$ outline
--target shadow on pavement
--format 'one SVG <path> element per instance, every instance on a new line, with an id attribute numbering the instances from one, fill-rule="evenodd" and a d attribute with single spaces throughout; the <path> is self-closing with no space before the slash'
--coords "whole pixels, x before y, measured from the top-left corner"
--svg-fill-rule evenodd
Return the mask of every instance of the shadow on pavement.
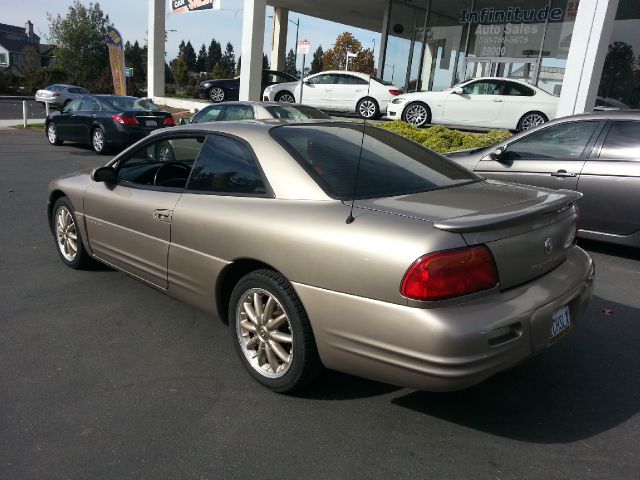
<path id="1" fill-rule="evenodd" d="M 294 397 L 319 400 L 347 400 L 372 397 L 384 395 L 401 389 L 401 387 L 382 383 L 353 376 L 334 371 L 325 371 L 322 376 L 311 385 L 302 391 L 293 395 Z"/>
<path id="2" fill-rule="evenodd" d="M 579 239 L 578 244 L 580 247 L 588 251 L 634 260 L 640 260 L 640 248 L 636 248 L 623 246 L 592 240 Z"/>
<path id="3" fill-rule="evenodd" d="M 636 321 L 640 316 L 640 310 L 624 305 L 616 304 L 594 297 L 591 305 L 572 334 L 545 352 L 518 367 L 498 375 L 475 387 L 460 392 L 446 393 L 415 392 L 393 399 L 394 404 L 476 430 L 502 437 L 534 443 L 563 443 L 586 439 L 594 435 L 611 429 L 633 417 L 640 409 L 640 357 L 638 347 L 640 343 L 640 330 Z M 605 302 L 618 316 L 605 317 L 598 307 Z"/>

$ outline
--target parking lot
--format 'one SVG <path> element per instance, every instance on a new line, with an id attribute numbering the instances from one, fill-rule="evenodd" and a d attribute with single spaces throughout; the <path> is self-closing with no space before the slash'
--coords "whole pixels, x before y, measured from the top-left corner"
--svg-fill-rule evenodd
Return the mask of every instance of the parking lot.
<path id="1" fill-rule="evenodd" d="M 640 479 L 640 251 L 594 243 L 583 244 L 597 262 L 595 297 L 574 331 L 552 348 L 524 364 L 465 391 L 443 394 L 419 392 L 329 372 L 302 394 L 289 397 L 268 392 L 251 379 L 238 360 L 226 326 L 114 270 L 75 271 L 65 267 L 59 259 L 45 219 L 47 182 L 60 175 L 101 165 L 108 160 L 81 146 L 50 147 L 42 131 L 0 130 L 0 190 L 2 197 L 0 323 L 0 479 L 172 478 L 317 478 L 630 479 Z"/>

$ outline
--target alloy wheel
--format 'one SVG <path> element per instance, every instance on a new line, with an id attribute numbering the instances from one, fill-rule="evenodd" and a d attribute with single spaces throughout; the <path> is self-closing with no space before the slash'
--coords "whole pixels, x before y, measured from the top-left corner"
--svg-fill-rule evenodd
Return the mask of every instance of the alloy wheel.
<path id="1" fill-rule="evenodd" d="M 291 94 L 287 93 L 282 93 L 284 94 L 280 95 L 278 101 L 282 103 L 295 103 L 295 99 L 294 98 Z"/>
<path id="2" fill-rule="evenodd" d="M 58 247 L 62 255 L 67 261 L 72 262 L 75 260 L 78 250 L 78 236 L 75 221 L 70 211 L 64 206 L 60 206 L 57 211 L 56 216 L 56 234 Z"/>
<path id="3" fill-rule="evenodd" d="M 100 152 L 103 150 L 104 146 L 104 135 L 103 131 L 99 128 L 96 128 L 93 133 L 92 137 L 92 141 L 93 147 L 96 152 Z"/>
<path id="4" fill-rule="evenodd" d="M 51 144 L 55 144 L 57 140 L 57 134 L 54 123 L 50 123 L 47 129 L 47 133 L 48 139 L 49 140 Z"/>
<path id="5" fill-rule="evenodd" d="M 536 113 L 532 113 L 525 116 L 522 121 L 521 126 L 521 131 L 525 131 L 530 129 L 541 124 L 545 123 L 545 118 L 541 115 Z"/>
<path id="6" fill-rule="evenodd" d="M 427 109 L 423 105 L 419 104 L 415 104 L 409 106 L 406 111 L 405 116 L 407 122 L 414 125 L 418 126 L 422 126 L 427 121 L 428 115 Z"/>
<path id="7" fill-rule="evenodd" d="M 288 316 L 280 302 L 269 292 L 260 288 L 252 288 L 243 294 L 236 310 L 237 338 L 242 352 L 253 369 L 263 376 L 269 378 L 280 378 L 288 371 L 293 359 L 293 334 Z"/>
<path id="8" fill-rule="evenodd" d="M 218 87 L 213 87 L 215 88 L 212 88 L 209 94 L 210 99 L 214 102 L 218 103 L 223 101 L 225 97 L 224 91 L 222 88 Z"/>
<path id="9" fill-rule="evenodd" d="M 376 111 L 376 106 L 372 100 L 365 100 L 360 103 L 359 109 L 359 113 L 362 117 L 367 118 L 371 118 L 375 115 Z"/>

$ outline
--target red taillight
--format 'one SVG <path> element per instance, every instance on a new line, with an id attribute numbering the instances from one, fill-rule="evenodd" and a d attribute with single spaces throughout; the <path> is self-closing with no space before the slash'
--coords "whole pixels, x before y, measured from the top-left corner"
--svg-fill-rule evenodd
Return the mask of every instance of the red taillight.
<path id="1" fill-rule="evenodd" d="M 59 93 L 55 93 L 51 96 L 53 97 L 57 97 L 61 95 Z"/>
<path id="2" fill-rule="evenodd" d="M 402 295 L 411 299 L 427 301 L 440 300 L 468 294 L 494 287 L 498 282 L 498 278 L 495 264 L 492 254 L 485 245 L 457 250 L 438 252 L 426 255 L 420 258 L 409 268 L 403 280 L 401 290 Z"/>
<path id="3" fill-rule="evenodd" d="M 173 117 L 168 117 L 164 119 L 163 125 L 166 126 L 174 126 L 176 125 L 175 121 Z"/>
<path id="4" fill-rule="evenodd" d="M 113 116 L 113 120 L 117 123 L 123 125 L 139 125 L 139 124 L 138 120 L 134 117 L 129 117 L 122 114 L 118 114 Z"/>
<path id="5" fill-rule="evenodd" d="M 390 88 L 389 93 L 394 96 L 400 95 L 404 92 L 401 90 L 391 89 Z"/>

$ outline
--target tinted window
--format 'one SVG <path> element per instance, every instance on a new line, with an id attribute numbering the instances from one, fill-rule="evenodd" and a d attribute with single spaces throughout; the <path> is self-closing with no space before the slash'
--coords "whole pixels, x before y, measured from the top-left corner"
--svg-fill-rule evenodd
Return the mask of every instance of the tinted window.
<path id="1" fill-rule="evenodd" d="M 63 112 L 75 111 L 79 110 L 82 102 L 82 99 L 77 99 L 70 102 L 65 108 L 64 106 Z"/>
<path id="2" fill-rule="evenodd" d="M 464 94 L 475 95 L 501 95 L 501 86 L 499 82 L 495 81 L 478 81 L 466 85 L 462 87 Z"/>
<path id="3" fill-rule="evenodd" d="M 266 193 L 266 189 L 258 168 L 248 147 L 236 140 L 224 136 L 210 135 L 207 140 L 193 170 L 188 186 L 188 190 L 203 191 L 217 193 L 262 195 Z"/>
<path id="4" fill-rule="evenodd" d="M 224 107 L 223 105 L 213 106 L 204 108 L 204 109 L 194 116 L 191 123 L 196 123 L 209 122 L 216 121 Z"/>
<path id="5" fill-rule="evenodd" d="M 532 96 L 536 93 L 533 90 L 523 85 L 515 83 L 506 82 L 504 87 L 503 94 L 511 96 Z"/>
<path id="6" fill-rule="evenodd" d="M 313 84 L 332 84 L 337 83 L 337 80 L 336 75 L 322 74 L 323 75 L 318 75 L 308 80 L 308 83 Z"/>
<path id="7" fill-rule="evenodd" d="M 120 161 L 117 167 L 117 178 L 122 181 L 140 185 L 177 188 L 184 188 L 192 167 L 202 148 L 204 141 L 204 136 L 194 137 L 167 138 L 148 144 L 137 150 L 128 157 Z"/>
<path id="8" fill-rule="evenodd" d="M 105 104 L 109 106 L 107 107 L 112 110 L 149 110 L 160 111 L 161 108 L 148 99 L 140 99 L 135 97 L 115 96 L 104 96 L 99 99 Z"/>
<path id="9" fill-rule="evenodd" d="M 82 103 L 80 110 L 85 111 L 98 111 L 101 109 L 100 108 L 99 104 L 95 98 L 89 97 L 85 97 L 85 98 Z"/>
<path id="10" fill-rule="evenodd" d="M 292 81 L 296 80 L 295 78 L 290 76 L 286 76 L 282 73 L 276 72 L 265 72 L 264 79 L 263 81 L 269 83 L 280 83 Z"/>
<path id="11" fill-rule="evenodd" d="M 78 88 L 78 93 L 83 94 L 89 94 L 91 93 L 87 90 L 83 88 Z"/>
<path id="12" fill-rule="evenodd" d="M 55 92 L 63 90 L 63 87 L 59 85 L 51 85 L 46 88 L 46 90 Z"/>
<path id="13" fill-rule="evenodd" d="M 337 75 L 339 84 L 356 85 L 367 85 L 368 83 L 367 81 L 359 77 L 348 75 Z"/>
<path id="14" fill-rule="evenodd" d="M 502 157 L 508 161 L 520 159 L 578 159 L 582 153 L 588 141 L 598 125 L 598 121 L 585 121 L 560 124 L 531 134 L 509 145 Z"/>
<path id="15" fill-rule="evenodd" d="M 395 134 L 378 128 L 359 125 L 345 125 L 326 124 L 310 126 L 287 126 L 272 128 L 271 134 L 306 170 L 330 197 L 350 201 L 357 186 L 355 199 L 386 197 L 425 191 L 479 180 L 479 177 L 438 154 Z M 360 168 L 356 187 L 356 173 L 361 153 Z"/>
<path id="16" fill-rule="evenodd" d="M 265 107 L 274 118 L 291 120 L 290 119 L 298 120 L 305 119 L 331 119 L 331 117 L 323 112 L 313 107 L 301 105 L 281 105 L 276 106 L 271 106 Z"/>
<path id="17" fill-rule="evenodd" d="M 618 122 L 614 122 L 610 129 L 601 151 L 600 158 L 605 159 L 626 159 L 640 161 L 640 122 L 630 121 L 622 121 Z"/>
<path id="18" fill-rule="evenodd" d="M 227 105 L 224 115 L 223 120 L 231 121 L 232 120 L 240 120 L 253 119 L 254 117 L 253 107 L 246 105 Z"/>

